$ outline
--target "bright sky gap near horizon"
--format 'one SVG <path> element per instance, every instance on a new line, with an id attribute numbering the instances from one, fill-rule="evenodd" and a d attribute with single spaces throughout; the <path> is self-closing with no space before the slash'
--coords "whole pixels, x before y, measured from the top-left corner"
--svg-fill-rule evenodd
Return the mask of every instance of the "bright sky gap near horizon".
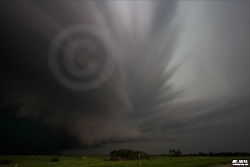
<path id="1" fill-rule="evenodd" d="M 108 154 L 112 149 L 125 148 L 144 151 L 150 154 L 168 153 L 169 149 L 181 149 L 182 153 L 213 152 L 250 152 L 250 128 L 249 75 L 250 1 L 244 1 L 93 1 L 18 1 L 14 2 L 0 1 L 1 38 L 0 79 L 0 153 L 50 153 L 59 152 L 65 154 Z"/>

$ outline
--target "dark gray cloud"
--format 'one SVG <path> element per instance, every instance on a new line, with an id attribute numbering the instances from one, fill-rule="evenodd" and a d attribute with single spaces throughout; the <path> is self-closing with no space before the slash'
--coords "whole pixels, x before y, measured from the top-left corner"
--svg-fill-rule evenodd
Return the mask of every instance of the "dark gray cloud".
<path id="1" fill-rule="evenodd" d="M 77 146 L 88 147 L 100 146 L 106 143 L 153 142 L 157 141 L 170 142 L 177 141 L 191 134 L 198 134 L 202 131 L 233 122 L 240 118 L 247 123 L 249 104 L 249 93 L 235 93 L 231 92 L 223 96 L 204 98 L 195 101 L 191 94 L 190 99 L 185 101 L 178 101 L 186 92 L 188 88 L 178 89 L 171 80 L 186 61 L 181 64 L 187 55 L 173 65 L 171 61 L 176 52 L 177 45 L 184 28 L 183 16 L 178 13 L 178 2 L 174 1 L 107 1 L 103 2 L 95 1 L 33 1 L 18 1 L 14 2 L 0 2 L 1 10 L 1 54 L 0 69 L 1 81 L 0 85 L 1 101 L 1 114 L 5 117 L 15 118 L 33 123 L 35 125 L 43 126 L 56 134 L 56 140 L 61 141 L 61 145 L 56 145 L 54 149 L 69 149 Z M 222 71 L 223 67 L 211 72 L 215 74 Z M 8 137 L 0 137 L 6 142 Z M 188 75 L 188 70 L 182 74 Z M 4 134 L 9 135 L 5 129 Z"/>
<path id="2" fill-rule="evenodd" d="M 2 30 L 3 37 L 2 41 L 4 46 L 1 70 L 1 89 L 3 93 L 2 112 L 9 115 L 39 123 L 50 129 L 62 131 L 80 140 L 83 146 L 93 146 L 107 142 L 117 142 L 143 139 L 145 135 L 140 129 L 126 125 L 123 119 L 130 113 L 143 112 L 144 103 L 148 103 L 152 107 L 163 104 L 177 96 L 175 92 L 169 94 L 171 88 L 166 89 L 164 93 L 160 92 L 173 72 L 164 73 L 168 62 L 173 52 L 178 31 L 166 32 L 167 36 L 154 37 L 153 32 L 142 34 L 143 39 L 133 37 L 137 30 L 146 24 L 140 21 L 143 16 L 136 18 L 129 17 L 127 21 L 137 22 L 138 27 L 128 27 L 128 30 L 124 30 L 121 21 L 130 10 L 130 5 L 139 10 L 145 10 L 136 2 L 125 2 L 126 8 L 119 2 L 79 2 L 75 1 L 69 2 L 35 2 L 21 1 L 16 3 L 10 2 L 1 2 L 2 10 L 1 14 L 6 21 L 3 25 Z M 163 2 L 159 3 L 152 3 L 154 7 L 150 7 L 146 12 L 158 18 L 156 11 L 159 9 L 160 13 L 170 17 L 162 20 L 153 19 L 147 20 L 150 30 L 161 33 L 163 27 L 170 30 L 170 24 L 173 20 L 177 2 Z M 165 11 L 162 5 L 167 6 L 172 10 Z M 124 14 L 119 10 L 124 9 Z M 117 18 L 108 17 L 110 15 Z M 99 80 L 95 79 L 101 76 Z M 162 26 L 154 26 L 159 24 Z"/>

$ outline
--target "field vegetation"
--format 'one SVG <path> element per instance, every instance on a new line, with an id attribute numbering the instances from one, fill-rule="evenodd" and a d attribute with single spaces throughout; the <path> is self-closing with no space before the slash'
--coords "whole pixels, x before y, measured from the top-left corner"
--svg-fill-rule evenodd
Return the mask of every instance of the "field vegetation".
<path id="1" fill-rule="evenodd" d="M 218 156 L 217 157 L 213 156 L 180 156 L 176 157 L 170 156 L 152 156 L 148 159 L 134 160 L 128 160 L 110 161 L 110 156 L 68 156 L 43 155 L 35 156 L 8 155 L 0 155 L 0 162 L 6 162 L 6 164 L 0 164 L 0 167 L 140 167 L 138 166 L 145 167 L 166 167 L 164 166 L 173 167 L 204 167 L 215 166 L 221 164 L 231 164 L 232 160 L 237 159 L 245 159 L 250 160 L 250 156 L 243 157 L 243 156 L 232 157 Z"/>

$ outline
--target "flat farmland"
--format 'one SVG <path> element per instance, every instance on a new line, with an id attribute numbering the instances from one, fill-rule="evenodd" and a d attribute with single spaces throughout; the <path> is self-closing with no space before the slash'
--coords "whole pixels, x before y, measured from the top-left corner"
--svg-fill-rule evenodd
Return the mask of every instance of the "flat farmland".
<path id="1" fill-rule="evenodd" d="M 141 163 L 137 160 L 125 161 L 108 161 L 109 156 L 86 156 L 84 159 L 79 156 L 66 156 L 44 155 L 34 156 L 12 155 L 0 155 L 0 162 L 6 162 L 9 164 L 0 164 L 0 167 L 140 167 L 138 166 L 145 167 L 166 167 L 164 166 L 171 167 L 205 167 L 221 165 L 226 164 L 231 164 L 232 160 L 236 159 L 237 160 L 242 159 L 250 161 L 250 157 L 220 157 L 198 156 L 187 156 L 172 158 L 174 157 L 162 156 L 152 156 L 152 158 L 147 160 L 141 160 Z M 57 159 L 57 162 L 50 162 L 54 159 Z"/>

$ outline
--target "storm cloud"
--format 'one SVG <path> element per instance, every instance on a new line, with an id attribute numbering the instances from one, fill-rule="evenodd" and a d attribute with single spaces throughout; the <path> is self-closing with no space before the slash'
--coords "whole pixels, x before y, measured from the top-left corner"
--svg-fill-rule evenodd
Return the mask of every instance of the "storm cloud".
<path id="1" fill-rule="evenodd" d="M 237 74 L 231 73 L 227 75 L 222 71 L 230 69 L 227 63 L 223 66 L 215 66 L 220 64 L 211 63 L 211 69 L 197 68 L 202 74 L 197 74 L 199 79 L 208 70 L 216 78 L 220 78 L 222 83 L 233 81 L 223 85 L 228 88 L 220 94 L 212 94 L 209 98 L 200 93 L 188 94 L 196 89 L 187 85 L 193 82 L 188 79 L 181 84 L 190 74 L 190 70 L 180 73 L 183 68 L 193 60 L 189 68 L 194 68 L 202 64 L 201 58 L 213 62 L 215 58 L 205 57 L 197 58 L 197 53 L 206 55 L 211 52 L 203 53 L 201 48 L 191 52 L 187 51 L 182 53 L 182 57 L 176 60 L 181 39 L 185 40 L 184 28 L 189 28 L 186 22 L 187 18 L 181 12 L 181 2 L 173 1 L 73 1 L 23 1 L 7 2 L 1 2 L 1 54 L 0 69 L 1 81 L 0 85 L 1 101 L 1 116 L 27 121 L 46 128 L 67 141 L 60 149 L 67 149 L 79 147 L 94 147 L 109 143 L 120 143 L 143 141 L 151 142 L 158 141 L 170 142 L 186 137 L 188 134 L 232 122 L 236 119 L 242 119 L 247 122 L 249 106 L 249 89 L 246 84 L 250 81 L 245 68 L 249 67 L 249 63 L 244 64 L 238 77 L 242 82 L 238 83 L 233 80 Z M 208 87 L 204 84 L 197 86 L 197 90 L 203 90 L 207 93 L 218 89 L 210 86 L 215 82 L 201 79 L 200 83 L 208 83 Z M 231 54 L 225 62 L 229 63 L 235 58 Z M 231 40 L 218 37 L 217 43 Z M 219 49 L 210 54 L 226 54 Z M 1 143 L 7 143 L 7 137 L 1 137 Z M 226 43 L 218 46 L 226 48 L 231 45 Z M 206 32 L 212 30 L 204 26 L 202 29 Z M 224 56 L 218 56 L 219 62 L 224 60 Z M 235 90 L 243 82 L 243 86 L 239 91 Z M 208 39 L 206 46 L 212 43 Z M 245 60 L 245 51 L 241 57 Z M 234 50 L 240 49 L 236 45 Z M 2 147 L 6 150 L 11 148 Z M 8 136 L 9 132 L 4 134 Z"/>

